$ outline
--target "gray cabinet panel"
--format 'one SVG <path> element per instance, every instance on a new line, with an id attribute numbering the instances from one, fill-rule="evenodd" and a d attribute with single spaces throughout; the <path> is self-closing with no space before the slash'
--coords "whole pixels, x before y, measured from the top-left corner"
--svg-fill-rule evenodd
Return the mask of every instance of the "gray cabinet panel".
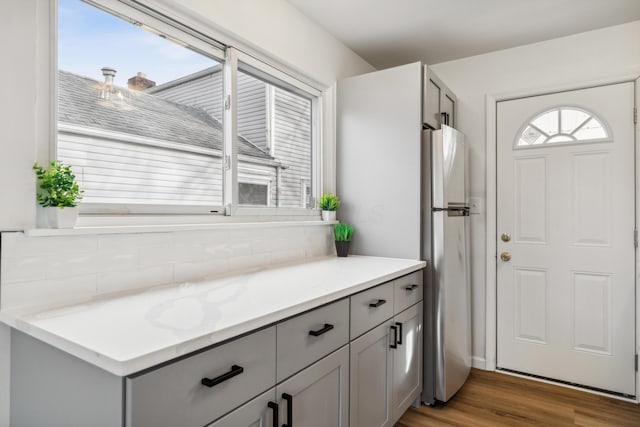
<path id="1" fill-rule="evenodd" d="M 201 427 L 223 415 L 258 394 L 275 385 L 275 327 L 271 327 L 220 346 L 136 377 L 127 379 L 127 427 L 158 427 L 162 426 Z M 201 378 L 215 378 L 231 371 L 234 364 L 244 368 L 242 373 L 212 387 L 201 385 Z"/>
<path id="2" fill-rule="evenodd" d="M 349 427 L 349 348 L 346 344 L 344 347 L 324 358 L 277 386 L 277 394 L 280 399 L 280 423 L 301 427 Z M 287 403 L 281 396 L 286 393 L 292 397 L 292 421 L 287 416 Z"/>
<path id="3" fill-rule="evenodd" d="M 392 371 L 393 354 L 395 350 L 390 348 L 389 328 L 392 322 L 387 321 L 354 341 L 350 345 L 350 427 L 386 427 L 391 426 L 393 421 L 391 412 L 392 392 Z"/>
<path id="4" fill-rule="evenodd" d="M 394 295 L 393 282 L 388 282 L 354 295 L 350 297 L 351 311 L 351 339 L 354 339 L 362 334 L 378 325 L 393 316 L 394 310 Z M 369 306 L 371 304 L 378 305 L 375 307 Z"/>
<path id="5" fill-rule="evenodd" d="M 281 427 L 273 424 L 273 414 L 277 409 L 268 407 L 270 402 L 275 403 L 275 387 L 266 392 L 242 406 L 215 422 L 206 427 Z"/>
<path id="6" fill-rule="evenodd" d="M 413 306 L 394 317 L 394 324 L 402 323 L 402 343 L 398 343 L 397 349 L 393 352 L 393 407 L 394 421 L 398 419 L 409 407 L 415 399 L 419 397 L 421 389 L 422 347 L 422 302 Z"/>
<path id="7" fill-rule="evenodd" d="M 10 426 L 15 427 L 32 427 L 36 426 L 57 427 L 115 427 L 122 426 L 123 418 L 123 379 L 90 364 L 16 330 L 12 328 L 11 337 L 11 375 Z"/>
<path id="8" fill-rule="evenodd" d="M 347 298 L 314 310 L 286 321 L 277 325 L 277 381 L 280 382 L 338 348 L 348 343 L 349 339 L 349 299 Z M 310 335 L 310 331 L 321 331 L 329 323 L 333 328 L 317 336 Z"/>
<path id="9" fill-rule="evenodd" d="M 418 271 L 394 280 L 394 313 L 399 313 L 411 306 L 417 303 L 423 299 L 423 278 L 422 271 Z"/>

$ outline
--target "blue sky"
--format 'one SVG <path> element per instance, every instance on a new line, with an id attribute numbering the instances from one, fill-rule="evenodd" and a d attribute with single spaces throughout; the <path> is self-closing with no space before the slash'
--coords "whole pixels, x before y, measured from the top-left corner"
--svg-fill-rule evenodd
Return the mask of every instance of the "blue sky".
<path id="1" fill-rule="evenodd" d="M 214 65 L 216 61 L 171 42 L 78 0 L 59 0 L 58 25 L 58 65 L 60 69 L 102 81 L 103 77 L 100 69 L 106 65 L 118 70 L 115 81 L 117 85 L 126 87 L 128 79 L 138 72 L 145 72 L 148 78 L 159 84 L 181 77 Z"/>

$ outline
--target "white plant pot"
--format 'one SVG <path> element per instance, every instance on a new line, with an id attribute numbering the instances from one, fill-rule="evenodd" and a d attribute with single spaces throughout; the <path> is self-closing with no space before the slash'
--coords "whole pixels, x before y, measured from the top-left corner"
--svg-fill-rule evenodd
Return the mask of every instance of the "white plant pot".
<path id="1" fill-rule="evenodd" d="M 51 207 L 45 208 L 47 215 L 48 226 L 51 228 L 61 229 L 66 228 L 73 228 L 76 224 L 79 213 L 79 207 L 66 207 L 65 208 Z"/>
<path id="2" fill-rule="evenodd" d="M 322 220 L 325 221 L 336 221 L 336 211 L 330 211 L 322 210 L 321 215 L 322 213 Z"/>

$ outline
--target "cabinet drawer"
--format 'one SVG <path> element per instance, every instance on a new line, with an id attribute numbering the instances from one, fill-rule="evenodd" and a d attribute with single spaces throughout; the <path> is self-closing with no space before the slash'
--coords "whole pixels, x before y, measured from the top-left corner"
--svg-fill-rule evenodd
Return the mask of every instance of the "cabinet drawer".
<path id="1" fill-rule="evenodd" d="M 254 396 L 272 387 L 275 383 L 276 331 L 274 326 L 223 345 L 144 374 L 126 380 L 127 416 L 126 425 L 130 427 L 163 426 L 200 427 L 209 423 L 247 401 Z M 204 378 L 221 382 L 210 387 L 202 384 Z"/>
<path id="2" fill-rule="evenodd" d="M 393 301 L 394 295 L 393 282 L 388 282 L 355 295 L 351 296 L 351 339 L 355 338 L 393 316 Z"/>
<path id="3" fill-rule="evenodd" d="M 418 271 L 394 280 L 394 313 L 396 314 L 415 304 L 423 299 L 423 278 L 422 271 Z"/>
<path id="4" fill-rule="evenodd" d="M 348 298 L 339 301 L 293 318 L 277 325 L 277 381 L 279 382 L 285 379 L 340 347 L 348 343 L 349 335 L 348 324 L 349 320 L 348 309 Z"/>

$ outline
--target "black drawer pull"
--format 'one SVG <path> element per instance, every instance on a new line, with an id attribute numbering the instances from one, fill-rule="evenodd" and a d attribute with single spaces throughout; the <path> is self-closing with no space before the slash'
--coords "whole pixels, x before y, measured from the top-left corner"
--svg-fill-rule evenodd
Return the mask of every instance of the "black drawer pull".
<path id="1" fill-rule="evenodd" d="M 267 407 L 273 410 L 272 421 L 272 425 L 273 427 L 277 427 L 279 423 L 279 406 L 276 402 L 269 401 Z"/>
<path id="2" fill-rule="evenodd" d="M 334 327 L 334 325 L 328 324 L 325 323 L 323 328 L 314 331 L 314 330 L 309 331 L 309 335 L 314 336 L 319 336 L 333 329 Z"/>
<path id="3" fill-rule="evenodd" d="M 230 371 L 217 377 L 212 379 L 208 378 L 204 378 L 201 380 L 201 384 L 208 387 L 212 387 L 223 382 L 228 380 L 244 372 L 244 368 L 237 365 L 233 365 Z"/>
<path id="4" fill-rule="evenodd" d="M 375 303 L 371 303 L 370 302 L 369 307 L 376 308 L 386 303 L 387 301 L 383 299 L 378 299 Z"/>
<path id="5" fill-rule="evenodd" d="M 397 343 L 398 345 L 402 345 L 403 328 L 402 330 L 403 324 L 400 322 L 396 322 L 396 324 L 398 327 L 398 338 Z"/>
<path id="6" fill-rule="evenodd" d="M 412 291 L 418 287 L 418 285 L 416 284 L 411 284 L 413 285 L 406 286 L 404 289 L 408 291 Z"/>
<path id="7" fill-rule="evenodd" d="M 390 348 L 395 349 L 397 349 L 397 347 L 398 331 L 397 326 L 392 326 L 390 327 L 393 332 L 393 343 L 390 344 Z"/>
<path id="8" fill-rule="evenodd" d="M 288 423 L 282 424 L 282 427 L 293 427 L 292 419 L 293 415 L 293 396 L 287 393 L 282 393 L 282 397 L 287 403 L 287 419 Z"/>

